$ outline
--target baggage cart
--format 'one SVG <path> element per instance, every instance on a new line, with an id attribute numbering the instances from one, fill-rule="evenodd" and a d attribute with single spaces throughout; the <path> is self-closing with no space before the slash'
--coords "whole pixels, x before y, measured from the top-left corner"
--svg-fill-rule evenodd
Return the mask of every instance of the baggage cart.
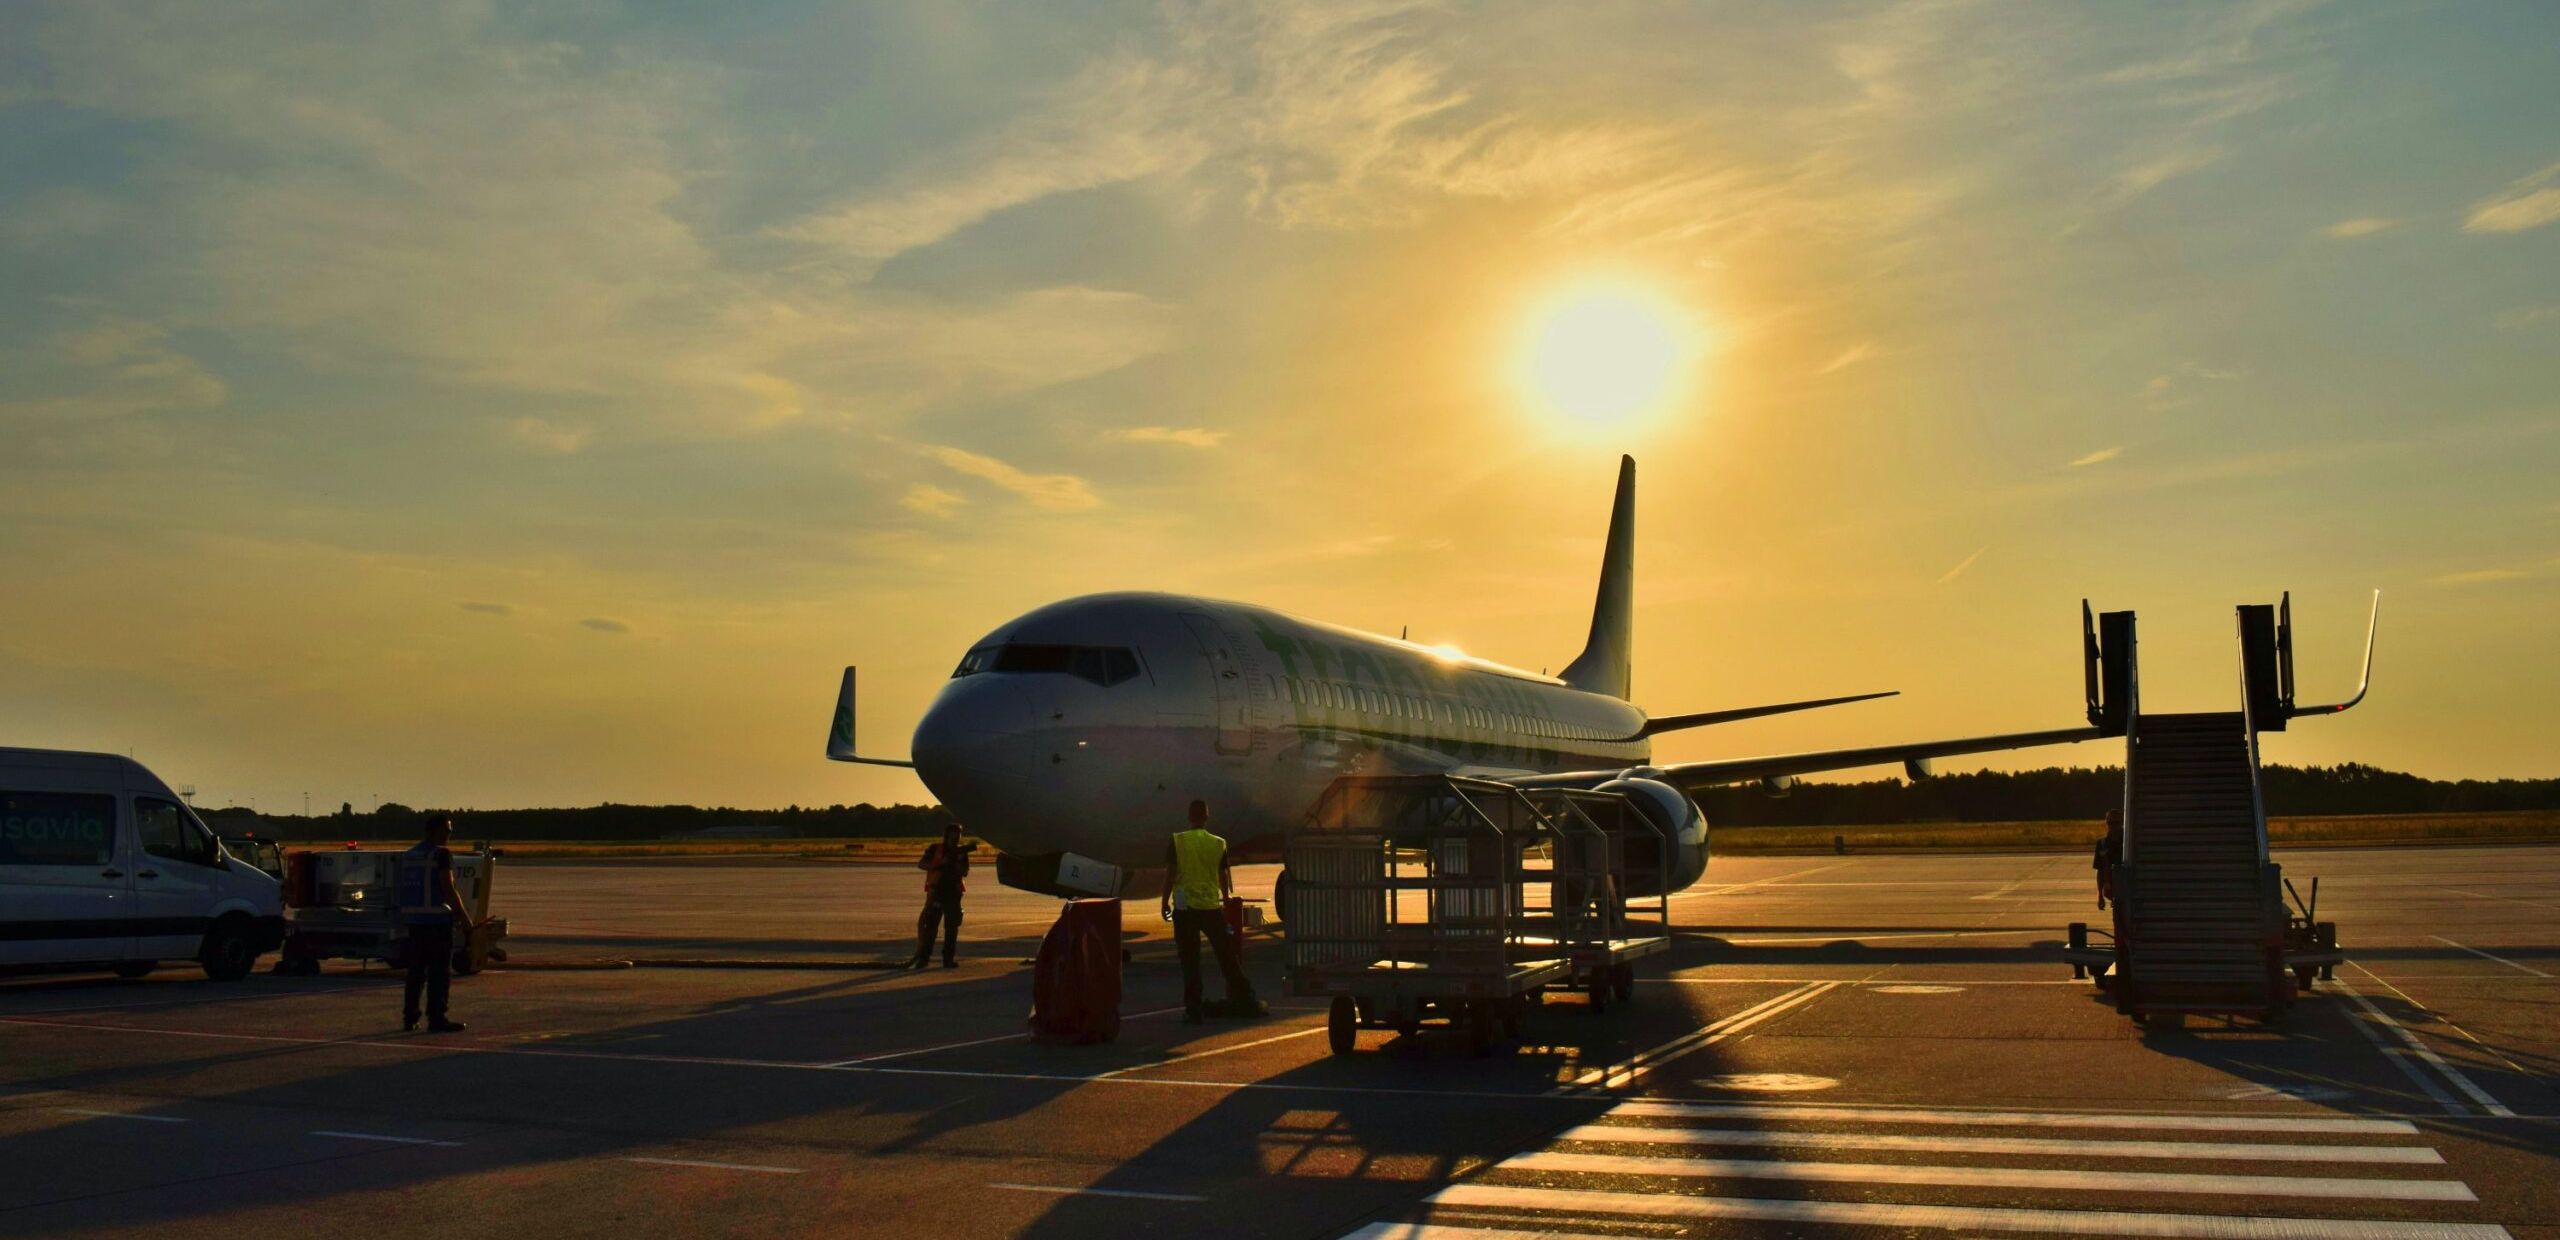
<path id="1" fill-rule="evenodd" d="M 1587 990 L 1598 1002 L 1632 993 L 1633 960 L 1667 946 L 1667 904 L 1657 905 L 1654 922 L 1627 918 L 1628 858 L 1650 843 L 1658 867 L 1668 842 L 1616 793 L 1523 789 L 1497 781 L 1436 776 L 1345 777 L 1330 785 L 1314 812 L 1285 838 L 1291 909 L 1284 922 L 1290 994 L 1330 999 L 1329 1032 L 1334 1053 L 1349 1053 L 1361 1028 L 1391 1028 L 1410 1036 L 1428 1023 L 1459 1029 L 1479 1055 L 1500 1035 L 1516 1038 L 1523 1017 L 1548 988 Z"/>
<path id="2" fill-rule="evenodd" d="M 403 965 L 409 936 L 395 899 L 396 869 L 405 848 L 350 847 L 301 851 L 286 857 L 287 931 L 276 973 L 307 976 L 317 974 L 322 959 L 376 960 Z M 505 961 L 506 920 L 488 917 L 497 851 L 484 843 L 475 848 L 450 847 L 456 885 L 478 929 L 456 938 L 451 971 L 459 977 L 477 973 L 493 961 Z"/>

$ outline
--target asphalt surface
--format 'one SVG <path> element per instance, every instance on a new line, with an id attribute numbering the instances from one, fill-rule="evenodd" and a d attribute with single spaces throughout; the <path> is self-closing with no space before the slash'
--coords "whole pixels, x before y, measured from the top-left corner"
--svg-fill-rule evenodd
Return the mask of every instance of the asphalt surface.
<path id="1" fill-rule="evenodd" d="M 460 1036 L 401 1035 L 396 982 L 376 969 L 218 985 L 176 965 L 137 983 L 88 976 L 0 979 L 0 1235 L 779 1235 L 1374 1237 L 2080 1234 L 2560 1238 L 2560 848 L 2292 850 L 2287 873 L 2321 876 L 2321 917 L 2337 921 L 2356 962 L 2271 1029 L 2248 1020 L 2140 1030 L 2054 960 L 2065 922 L 2096 919 L 2085 856 L 2019 855 L 1725 858 L 1675 907 L 1681 938 L 1643 968 L 1635 1003 L 1596 1013 L 1571 995 L 1530 1014 L 1518 1045 L 1478 1059 L 1447 1034 L 1364 1033 L 1353 1056 L 1328 1054 L 1319 1004 L 1282 993 L 1276 942 L 1249 942 L 1247 962 L 1274 1009 L 1268 1019 L 1184 1026 L 1162 925 L 1133 905 L 1124 1030 L 1115 1044 L 1035 1046 L 1023 1034 L 1031 952 L 1055 904 L 978 883 L 959 969 L 908 973 L 842 967 L 909 951 L 917 876 L 894 868 L 776 864 L 523 864 L 502 869 L 497 894 L 521 961 L 742 956 L 806 967 L 492 972 L 456 984 Z"/>

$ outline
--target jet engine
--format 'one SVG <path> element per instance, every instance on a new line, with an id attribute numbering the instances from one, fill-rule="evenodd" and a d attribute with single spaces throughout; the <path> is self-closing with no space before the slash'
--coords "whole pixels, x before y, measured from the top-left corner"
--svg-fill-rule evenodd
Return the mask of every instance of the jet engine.
<path id="1" fill-rule="evenodd" d="M 1688 795 L 1664 781 L 1630 773 L 1597 786 L 1597 791 L 1624 794 L 1632 807 L 1667 836 L 1674 851 L 1666 870 L 1669 890 L 1676 893 L 1701 879 L 1709 862 L 1709 824 L 1703 812 Z M 1632 895 L 1655 895 L 1649 878 L 1657 869 L 1656 859 L 1650 854 L 1651 836 L 1639 832 L 1630 839 L 1628 862 Z"/>

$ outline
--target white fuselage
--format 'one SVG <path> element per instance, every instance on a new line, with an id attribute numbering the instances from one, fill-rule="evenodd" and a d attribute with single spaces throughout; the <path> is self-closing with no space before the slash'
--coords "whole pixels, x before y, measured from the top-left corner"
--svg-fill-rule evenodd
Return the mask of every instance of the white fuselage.
<path id="1" fill-rule="evenodd" d="M 1214 825 L 1241 858 L 1274 856 L 1285 830 L 1308 815 L 1326 786 L 1340 776 L 1447 772 L 1507 776 L 1645 766 L 1644 713 L 1622 699 L 1573 689 L 1560 681 L 1407 642 L 1304 620 L 1250 605 L 1171 595 L 1127 593 L 1069 599 L 1025 614 L 977 642 L 916 727 L 912 753 L 918 775 L 971 832 L 1013 855 L 1072 853 L 1124 867 L 1154 866 L 1193 798 L 1208 802 Z"/>

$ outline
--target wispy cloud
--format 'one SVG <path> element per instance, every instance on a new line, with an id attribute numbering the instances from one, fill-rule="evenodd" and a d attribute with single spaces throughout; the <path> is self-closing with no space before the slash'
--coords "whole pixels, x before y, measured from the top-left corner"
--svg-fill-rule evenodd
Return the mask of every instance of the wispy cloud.
<path id="1" fill-rule="evenodd" d="M 1953 582 L 1974 566 L 1988 550 L 1986 546 L 1977 549 L 1938 577 L 1935 584 L 1944 585 Z"/>
<path id="2" fill-rule="evenodd" d="M 613 634 L 624 634 L 630 632 L 630 627 L 622 621 L 600 617 L 589 617 L 578 622 L 582 627 L 599 632 Z"/>
<path id="3" fill-rule="evenodd" d="M 2560 305 L 2537 305 L 2517 308 L 2499 314 L 2495 320 L 2496 329 L 2505 332 L 2521 332 L 2545 323 L 2560 319 Z"/>
<path id="4" fill-rule="evenodd" d="M 2504 191 L 2475 203 L 2465 221 L 2464 231 L 2475 233 L 2512 233 L 2539 227 L 2560 219 L 2560 187 L 2550 183 L 2560 176 L 2560 163 L 2555 163 L 2514 182 Z"/>
<path id="5" fill-rule="evenodd" d="M 2535 575 L 2531 570 L 2504 567 L 2462 571 L 2440 575 L 2429 579 L 2431 585 L 2460 586 L 2498 583 L 2525 579 Z"/>
<path id="6" fill-rule="evenodd" d="M 2147 193 L 2168 181 L 2201 171 L 2222 161 L 2229 152 L 2218 144 L 2181 147 L 2160 152 L 2120 171 L 2112 179 L 2112 201 L 2120 204 Z"/>
<path id="7" fill-rule="evenodd" d="M 2083 467 L 2104 463 L 2116 459 L 2124 450 L 2122 446 L 2113 446 L 2094 451 L 2073 460 L 2069 463 L 2072 468 Z"/>
<path id="8" fill-rule="evenodd" d="M 554 455 L 570 455 L 581 451 L 593 437 L 590 429 L 536 416 L 524 416 L 503 420 L 501 427 L 506 436 L 516 442 L 542 453 Z"/>
<path id="9" fill-rule="evenodd" d="M 1811 373 L 1817 376 L 1830 374 L 1871 359 L 1877 351 L 1872 341 L 1862 341 L 1848 347 Z"/>
<path id="10" fill-rule="evenodd" d="M 2397 227 L 2402 222 L 2396 219 L 2377 217 L 2360 217 L 2343 220 L 2321 229 L 2323 235 L 2333 239 L 2350 239 L 2371 236 Z"/>
<path id="11" fill-rule="evenodd" d="M 492 602 L 467 601 L 459 604 L 460 609 L 469 612 L 503 617 L 512 615 L 514 610 L 510 605 Z"/>
<path id="12" fill-rule="evenodd" d="M 228 400 L 229 387 L 190 356 L 169 345 L 167 329 L 149 322 L 112 316 L 83 329 L 57 336 L 34 356 L 0 360 L 12 374 L 11 387 L 31 388 L 45 394 L 0 402 L 0 415 L 54 420 L 105 419 L 139 414 L 214 409 Z"/>
<path id="13" fill-rule="evenodd" d="M 1200 449 L 1216 449 L 1228 436 L 1229 432 L 1196 427 L 1178 428 L 1159 426 L 1142 426 L 1115 430 L 1109 433 L 1113 439 L 1129 442 L 1177 445 Z"/>
<path id="14" fill-rule="evenodd" d="M 951 446 L 928 445 L 923 450 L 950 470 L 988 482 L 1041 508 L 1059 511 L 1090 510 L 1103 504 L 1084 479 L 1070 474 L 1033 474 L 1001 460 Z"/>
<path id="15" fill-rule="evenodd" d="M 947 517 L 966 502 L 965 496 L 927 483 L 917 483 L 910 486 L 900 500 L 901 507 L 930 517 Z"/>

